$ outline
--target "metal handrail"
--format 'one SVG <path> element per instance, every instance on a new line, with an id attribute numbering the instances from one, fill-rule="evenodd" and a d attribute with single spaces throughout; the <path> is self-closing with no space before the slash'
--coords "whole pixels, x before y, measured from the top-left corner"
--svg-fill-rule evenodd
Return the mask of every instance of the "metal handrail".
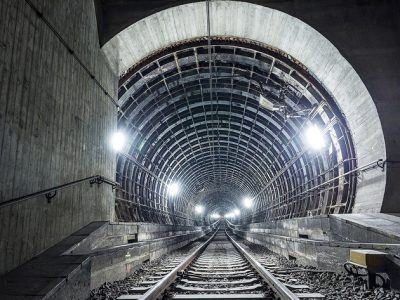
<path id="1" fill-rule="evenodd" d="M 300 194 L 296 194 L 296 197 L 297 196 L 318 188 L 327 184 L 331 183 L 331 182 L 346 176 L 356 172 L 359 172 L 366 171 L 375 167 L 378 167 L 384 170 L 385 162 L 386 161 L 382 159 L 378 159 L 376 160 L 368 163 L 362 166 L 353 169 L 349 171 L 330 179 L 316 186 L 312 187 L 306 191 L 301 192 Z M 265 191 L 268 186 L 272 184 L 273 181 L 269 181 L 267 185 L 263 187 L 261 191 L 257 193 L 258 194 L 252 198 L 254 199 L 258 198 L 259 195 Z"/>
<path id="2" fill-rule="evenodd" d="M 295 197 L 297 197 L 311 192 L 319 189 L 327 185 L 329 186 L 332 182 L 349 175 L 356 173 L 364 172 L 377 167 L 381 168 L 384 172 L 387 161 L 383 159 L 378 159 L 361 166 L 355 168 L 351 170 L 337 176 L 314 186 L 308 189 L 291 196 L 288 198 L 278 203 L 271 203 L 270 205 L 266 204 L 259 207 L 257 212 L 253 214 L 251 211 L 247 211 L 244 216 L 244 218 L 248 219 L 252 218 L 257 215 L 264 214 L 267 210 L 280 205 L 283 203 L 286 203 Z M 295 188 L 280 197 L 285 196 L 297 189 Z M 261 193 L 260 191 L 253 199 L 256 199 Z"/>
<path id="3" fill-rule="evenodd" d="M 47 199 L 49 203 L 56 195 L 58 191 L 89 181 L 90 185 L 95 184 L 100 184 L 104 183 L 112 186 L 113 189 L 120 185 L 116 182 L 104 177 L 100 175 L 95 175 L 88 177 L 84 178 L 67 183 L 50 188 L 33 193 L 16 198 L 11 199 L 0 203 L 0 208 L 6 207 L 18 203 L 44 195 Z"/>

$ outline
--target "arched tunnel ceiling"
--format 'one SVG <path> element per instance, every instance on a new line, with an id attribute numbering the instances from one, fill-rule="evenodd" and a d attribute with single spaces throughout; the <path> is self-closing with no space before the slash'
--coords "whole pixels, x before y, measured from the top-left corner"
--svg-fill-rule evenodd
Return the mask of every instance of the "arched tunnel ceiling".
<path id="1" fill-rule="evenodd" d="M 349 176 L 321 189 L 311 189 L 316 185 L 354 168 L 357 162 L 346 122 L 335 102 L 301 64 L 277 50 L 248 41 L 231 38 L 212 38 L 210 55 L 206 37 L 165 48 L 135 66 L 121 78 L 119 97 L 123 112 L 119 119 L 119 127 L 131 137 L 128 149 L 129 157 L 120 156 L 118 162 L 118 178 L 126 192 L 122 197 L 150 206 L 152 202 L 168 208 L 167 186 L 171 182 L 180 182 L 183 192 L 173 211 L 184 212 L 197 204 L 205 205 L 207 213 L 219 212 L 223 213 L 240 206 L 244 197 L 254 197 L 257 207 L 267 206 L 271 218 L 303 216 L 311 210 L 315 213 L 350 212 L 357 182 Z M 304 129 L 311 124 L 316 124 L 325 131 L 329 146 L 321 152 L 311 151 L 305 142 Z M 287 106 L 287 112 L 273 112 L 261 106 L 259 102 L 260 93 L 277 104 Z M 147 171 L 137 167 L 137 163 L 144 166 Z"/>
<path id="2" fill-rule="evenodd" d="M 385 145 L 378 116 L 371 97 L 355 71 L 331 43 L 308 25 L 293 17 L 268 8 L 237 1 L 211 1 L 211 32 L 219 38 L 213 38 L 211 60 L 205 43 L 206 25 L 205 3 L 200 2 L 169 9 L 148 17 L 134 24 L 116 36 L 103 47 L 104 53 L 121 77 L 120 101 L 124 108 L 119 124 L 121 128 L 127 130 L 132 141 L 126 154 L 118 158 L 118 177 L 123 187 L 117 198 L 117 215 L 122 219 L 169 221 L 173 219 L 185 220 L 193 218 L 193 206 L 205 200 L 213 187 L 228 185 L 236 197 L 222 201 L 224 209 L 235 207 L 246 194 L 255 200 L 254 209 L 246 212 L 247 220 L 262 220 L 266 218 L 283 218 L 322 213 L 350 212 L 354 202 L 358 212 L 366 204 L 368 209 L 376 209 L 381 206 L 386 172 L 372 172 L 357 184 L 357 196 L 354 201 L 356 173 L 347 174 L 358 163 L 362 165 L 378 159 L 385 159 Z M 259 93 L 278 104 L 285 103 L 289 113 L 298 114 L 303 106 L 312 122 L 320 125 L 329 141 L 329 147 L 318 153 L 307 151 L 304 142 L 305 118 L 290 118 L 286 121 L 282 114 L 268 111 L 258 104 Z M 181 181 L 183 190 L 179 197 L 171 200 L 166 193 L 168 184 L 173 180 Z M 212 212 L 217 199 L 205 202 Z M 231 182 L 222 182 L 221 178 L 229 178 Z"/>

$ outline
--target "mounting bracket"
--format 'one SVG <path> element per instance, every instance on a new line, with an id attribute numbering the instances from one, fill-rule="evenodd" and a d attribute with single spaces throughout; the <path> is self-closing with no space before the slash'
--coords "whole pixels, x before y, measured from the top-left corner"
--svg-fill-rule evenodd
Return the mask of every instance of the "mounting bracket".
<path id="1" fill-rule="evenodd" d="M 55 191 L 47 193 L 45 195 L 46 198 L 48 203 L 50 204 L 51 203 L 51 199 L 55 197 L 57 194 L 57 190 L 55 190 Z"/>

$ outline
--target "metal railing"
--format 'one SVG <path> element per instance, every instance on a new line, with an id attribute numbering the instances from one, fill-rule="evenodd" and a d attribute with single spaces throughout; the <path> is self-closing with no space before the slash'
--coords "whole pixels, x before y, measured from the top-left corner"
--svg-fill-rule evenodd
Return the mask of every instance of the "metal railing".
<path id="1" fill-rule="evenodd" d="M 11 199 L 0 203 L 0 208 L 12 205 L 32 199 L 44 195 L 50 204 L 52 198 L 56 196 L 58 191 L 78 185 L 87 182 L 91 185 L 96 184 L 100 184 L 104 183 L 112 186 L 113 189 L 120 185 L 116 182 L 104 177 L 100 175 L 95 175 L 88 177 L 84 178 L 67 183 L 50 188 L 16 198 Z"/>
<path id="2" fill-rule="evenodd" d="M 347 176 L 350 177 L 350 176 L 357 177 L 361 172 L 365 172 L 376 168 L 380 168 L 383 172 L 387 166 L 387 161 L 383 159 L 377 159 L 336 176 L 318 184 L 308 188 L 303 189 L 303 185 L 299 190 L 298 186 L 280 197 L 285 197 L 284 199 L 280 199 L 271 203 L 264 204 L 257 207 L 257 212 L 248 211 L 242 216 L 242 220 L 246 222 L 258 222 L 262 221 L 257 219 L 260 215 L 271 218 L 275 217 L 266 215 L 266 212 L 273 210 L 283 205 L 288 204 L 293 201 L 297 198 L 306 196 L 314 191 L 325 192 L 330 189 L 337 188 L 340 186 L 336 182 L 336 181 Z M 309 209 L 305 207 L 306 211 L 297 211 L 297 213 L 304 213 Z M 284 216 L 285 219 L 292 218 L 288 216 Z M 347 213 L 352 211 L 346 211 Z M 321 208 L 326 210 L 326 208 Z M 342 205 L 346 205 L 345 203 Z"/>

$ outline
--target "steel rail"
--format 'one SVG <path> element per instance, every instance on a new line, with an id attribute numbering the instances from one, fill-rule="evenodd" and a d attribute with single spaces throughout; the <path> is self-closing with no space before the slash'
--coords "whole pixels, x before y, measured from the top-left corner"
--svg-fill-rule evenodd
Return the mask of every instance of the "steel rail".
<path id="1" fill-rule="evenodd" d="M 258 273 L 267 283 L 278 295 L 282 300 L 299 300 L 299 297 L 292 292 L 282 283 L 277 279 L 267 270 L 250 254 L 244 249 L 228 234 L 226 230 L 225 231 L 226 235 L 233 244 L 238 251 L 247 259 L 252 266 Z"/>
<path id="2" fill-rule="evenodd" d="M 185 270 L 189 265 L 208 245 L 215 236 L 218 231 L 218 227 L 212 236 L 204 243 L 199 247 L 191 254 L 184 259 L 179 265 L 172 270 L 155 285 L 151 288 L 144 294 L 137 300 L 154 300 L 161 296 L 168 287 L 175 282 L 177 278 L 179 273 Z"/>
<path id="3" fill-rule="evenodd" d="M 32 199 L 40 196 L 45 195 L 49 203 L 51 199 L 56 196 L 57 192 L 64 189 L 78 185 L 85 182 L 89 181 L 90 185 L 95 184 L 100 184 L 104 183 L 110 185 L 114 188 L 120 185 L 118 183 L 111 180 L 100 175 L 96 175 L 84 178 L 63 184 L 50 188 L 16 198 L 11 199 L 0 203 L 0 208 L 1 208 Z"/>

